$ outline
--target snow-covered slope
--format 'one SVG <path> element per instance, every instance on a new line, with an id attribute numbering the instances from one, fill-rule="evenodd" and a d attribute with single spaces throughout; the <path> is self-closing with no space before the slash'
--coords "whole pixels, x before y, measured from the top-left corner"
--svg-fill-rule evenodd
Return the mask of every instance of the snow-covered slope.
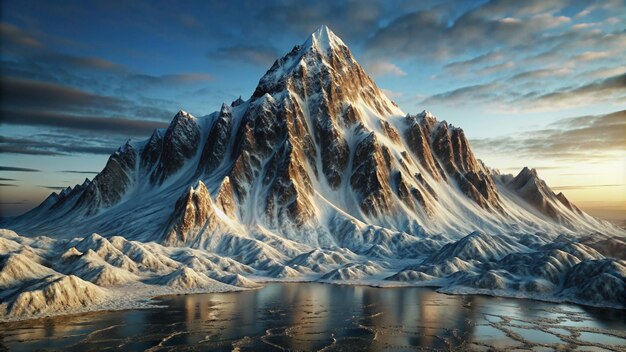
<path id="1" fill-rule="evenodd" d="M 27 238 L 8 230 L 0 230 L 0 240 L 4 245 L 0 250 L 0 320 L 25 318 L 100 309 L 123 309 L 145 305 L 145 299 L 158 295 L 176 293 L 229 291 L 260 287 L 255 281 L 238 275 L 243 272 L 250 273 L 253 269 L 232 259 L 189 248 L 167 247 L 154 243 L 144 243 L 128 241 L 120 236 L 105 238 L 95 233 L 85 238 L 55 239 L 45 237 Z"/>
<path id="2" fill-rule="evenodd" d="M 514 238 L 506 236 L 492 236 L 481 233 L 473 233 L 458 241 L 447 245 L 418 264 L 409 265 L 386 279 L 390 281 L 399 281 L 422 285 L 442 287 L 441 291 L 451 293 L 475 293 L 554 300 L 563 300 L 580 303 L 604 306 L 626 307 L 626 261 L 615 258 L 606 258 L 603 254 L 573 238 L 559 237 L 550 243 L 533 248 L 526 247 Z"/>
<path id="3" fill-rule="evenodd" d="M 560 236 L 542 244 L 530 243 L 524 238 L 475 232 L 455 242 L 442 246 L 428 255 L 411 259 L 393 254 L 374 257 L 368 254 L 357 254 L 345 248 L 321 248 L 306 247 L 276 258 L 271 247 L 259 247 L 253 256 L 221 254 L 187 247 L 164 246 L 155 242 L 145 243 L 129 241 L 119 236 L 105 237 L 95 234 L 83 238 L 61 239 L 24 237 L 8 230 L 0 230 L 0 241 L 5 245 L 0 252 L 0 321 L 101 309 L 123 309 L 146 306 L 146 298 L 173 293 L 218 292 L 257 288 L 265 281 L 317 281 L 329 283 L 368 284 L 383 286 L 410 285 L 435 286 L 448 293 L 477 293 L 573 302 L 599 306 L 626 307 L 626 261 L 612 257 L 605 250 L 598 251 L 580 242 L 574 237 Z"/>
<path id="4" fill-rule="evenodd" d="M 144 280 L 148 272 L 173 274 L 163 281 L 151 276 L 152 283 L 186 288 L 216 286 L 214 281 L 252 286 L 240 277 L 221 278 L 222 274 L 245 275 L 252 272 L 275 278 L 296 278 L 309 275 L 329 274 L 327 280 L 365 279 L 386 268 L 383 261 L 420 261 L 428 256 L 425 266 L 399 273 L 397 279 L 431 278 L 484 263 L 495 263 L 512 253 L 529 253 L 563 235 L 606 253 L 624 241 L 624 231 L 584 213 L 561 194 L 554 194 L 534 170 L 525 168 L 517 175 L 504 175 L 485 166 L 474 154 L 463 131 L 425 111 L 415 115 L 403 113 L 366 74 L 342 41 L 324 26 L 273 64 L 248 100 L 239 99 L 206 116 L 198 118 L 180 110 L 167 129 L 156 130 L 146 141 L 127 142 L 112 155 L 102 171 L 94 179 L 52 195 L 29 213 L 2 222 L 0 226 L 30 237 L 44 235 L 73 244 L 62 252 L 63 266 L 52 268 L 61 275 L 73 275 L 102 286 L 116 286 Z M 5 258 L 0 278 L 3 283 L 20 263 L 20 259 Z M 33 265 L 34 270 L 22 273 L 14 280 L 41 279 L 45 270 Z M 0 236 L 1 253 L 13 253 L 16 242 Z M 501 282 L 487 270 L 483 281 Z M 189 249 L 173 254 L 162 246 Z M 469 279 L 454 282 L 475 286 Z M 194 275 L 194 271 L 208 271 L 212 274 Z"/>

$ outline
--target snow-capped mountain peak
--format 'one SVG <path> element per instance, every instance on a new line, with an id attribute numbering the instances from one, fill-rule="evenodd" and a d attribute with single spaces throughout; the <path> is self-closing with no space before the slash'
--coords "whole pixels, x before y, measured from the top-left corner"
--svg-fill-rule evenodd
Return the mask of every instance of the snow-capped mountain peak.
<path id="1" fill-rule="evenodd" d="M 172 224 L 183 224 L 172 238 L 194 238 L 192 245 L 201 245 L 206 239 L 220 231 L 243 234 L 261 229 L 281 238 L 317 246 L 333 245 L 346 246 L 354 251 L 369 250 L 371 245 L 363 234 L 370 225 L 381 231 L 377 252 L 390 250 L 403 241 L 413 242 L 426 235 L 456 238 L 473 231 L 504 233 L 511 231 L 569 233 L 619 230 L 583 213 L 563 196 L 554 194 L 535 172 L 525 168 L 517 177 L 495 174 L 475 157 L 463 130 L 438 119 L 428 110 L 415 115 L 406 114 L 387 98 L 358 63 L 346 45 L 327 26 L 321 26 L 300 45 L 275 62 L 263 77 L 249 100 L 238 99 L 205 117 L 197 118 L 182 110 L 177 113 L 167 129 L 156 131 L 143 143 L 127 143 L 112 155 L 104 169 L 93 180 L 49 198 L 30 213 L 6 223 L 13 228 L 64 234 L 69 229 L 88 232 L 126 233 L 135 238 L 162 239 Z M 188 190 L 202 184 L 202 196 L 189 201 Z M 182 233 L 193 227 L 193 236 Z M 227 208 L 219 211 L 217 202 Z M 204 209 L 199 216 L 196 209 Z"/>
<path id="2" fill-rule="evenodd" d="M 312 49 L 320 51 L 321 53 L 328 54 L 330 51 L 339 50 L 343 47 L 346 47 L 342 40 L 333 33 L 326 25 L 322 25 L 312 33 L 302 46 L 302 50 L 307 50 Z"/>

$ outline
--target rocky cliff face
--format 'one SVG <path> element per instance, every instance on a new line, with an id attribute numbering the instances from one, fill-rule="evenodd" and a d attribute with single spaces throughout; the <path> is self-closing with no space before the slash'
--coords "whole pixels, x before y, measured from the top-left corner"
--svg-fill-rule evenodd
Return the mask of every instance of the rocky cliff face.
<path id="1" fill-rule="evenodd" d="M 474 230 L 496 233 L 564 233 L 620 232 L 614 228 L 583 213 L 562 194 L 555 195 L 533 170 L 524 169 L 515 177 L 495 174 L 476 158 L 463 131 L 425 111 L 416 115 L 405 114 L 385 96 L 354 58 L 347 46 L 326 27 L 321 27 L 304 42 L 276 61 L 261 79 L 249 100 L 238 99 L 209 115 L 197 118 L 183 111 L 176 114 L 167 129 L 155 131 L 147 141 L 127 143 L 112 155 L 102 172 L 93 179 L 57 195 L 53 194 L 36 209 L 3 225 L 30 233 L 44 232 L 62 235 L 69 229 L 86 233 L 126 233 L 132 238 L 161 241 L 168 244 L 199 246 L 226 233 L 266 242 L 280 238 L 316 246 L 347 246 L 354 250 L 381 253 L 398 250 L 408 254 L 430 246 L 425 240 L 457 239 Z"/>
<path id="2" fill-rule="evenodd" d="M 95 214 L 99 208 L 107 208 L 119 202 L 126 193 L 129 188 L 135 181 L 135 171 L 137 156 L 137 152 L 133 146 L 128 142 L 116 151 L 109 159 L 104 169 L 95 177 L 93 181 L 86 184 L 73 208 L 76 211 L 86 210 L 88 215 Z"/>
<path id="3" fill-rule="evenodd" d="M 150 176 L 150 181 L 154 183 L 161 183 L 183 167 L 186 161 L 195 155 L 198 149 L 200 141 L 200 128 L 194 117 L 184 111 L 180 111 L 175 116 L 164 135 L 159 159 L 154 170 Z"/>
<path id="4" fill-rule="evenodd" d="M 222 186 L 214 202 L 206 186 L 202 181 L 198 181 L 197 187 L 192 187 L 179 198 L 175 204 L 174 211 L 171 215 L 164 233 L 162 242 L 171 245 L 188 245 L 192 246 L 202 239 L 202 233 L 215 231 L 228 232 L 230 229 L 227 223 L 222 219 L 228 214 L 232 214 L 234 206 L 232 196 L 228 189 L 229 185 L 227 180 Z"/>

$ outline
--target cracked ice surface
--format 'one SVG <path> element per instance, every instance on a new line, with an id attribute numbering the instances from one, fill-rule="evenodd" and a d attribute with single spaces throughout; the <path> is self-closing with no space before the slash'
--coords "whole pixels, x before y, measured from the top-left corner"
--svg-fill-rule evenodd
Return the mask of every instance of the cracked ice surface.
<path id="1" fill-rule="evenodd" d="M 92 313 L 1 324 L 0 347 L 31 349 L 44 347 L 68 350 L 105 349 L 112 346 L 126 350 L 147 350 L 156 351 L 189 347 L 205 350 L 343 350 L 347 349 L 404 350 L 529 350 L 626 351 L 626 324 L 621 310 L 481 296 L 454 296 L 438 293 L 428 288 L 409 287 L 384 289 L 362 286 L 331 285 L 316 283 L 275 283 L 266 285 L 263 289 L 230 293 L 214 293 L 164 297 L 158 300 L 159 308 L 138 310 Z"/>

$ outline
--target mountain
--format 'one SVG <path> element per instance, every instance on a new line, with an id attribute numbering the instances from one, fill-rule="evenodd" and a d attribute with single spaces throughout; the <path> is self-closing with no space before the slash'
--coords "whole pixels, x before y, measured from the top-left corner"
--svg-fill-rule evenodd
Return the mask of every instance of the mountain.
<path id="1" fill-rule="evenodd" d="M 250 99 L 236 101 L 205 117 L 197 118 L 183 111 L 178 112 L 166 130 L 156 130 L 147 141 L 126 143 L 113 154 L 102 171 L 92 180 L 52 195 L 31 212 L 6 222 L 3 226 L 25 233 L 45 233 L 57 236 L 81 233 L 123 234 L 127 237 L 201 247 L 213 233 L 239 234 L 265 230 L 279 237 L 315 246 L 337 245 L 357 249 L 366 242 L 357 240 L 364 229 L 371 228 L 388 234 L 401 233 L 416 237 L 437 237 L 454 238 L 475 230 L 501 233 L 546 231 L 564 233 L 591 233 L 597 231 L 616 231 L 610 225 L 586 215 L 561 194 L 555 195 L 533 170 L 525 168 L 516 176 L 500 175 L 476 158 L 463 131 L 425 111 L 417 115 L 405 114 L 385 96 L 354 58 L 347 46 L 326 27 L 321 27 L 303 43 L 275 62 L 262 78 Z"/>
<path id="2" fill-rule="evenodd" d="M 184 111 L 177 112 L 168 128 L 156 130 L 147 141 L 129 141 L 112 154 L 101 172 L 94 179 L 52 195 L 34 209 L 21 216 L 3 221 L 0 226 L 29 236 L 46 235 L 60 241 L 97 232 L 107 238 L 117 235 L 134 244 L 153 242 L 172 248 L 194 248 L 246 267 L 256 274 L 277 277 L 292 277 L 319 274 L 326 280 L 362 279 L 388 269 L 387 259 L 427 260 L 421 266 L 443 265 L 452 272 L 505 259 L 507 254 L 545 251 L 538 246 L 563 236 L 575 242 L 578 237 L 600 236 L 604 241 L 622 241 L 624 231 L 584 213 L 561 194 L 555 194 L 533 169 L 524 168 L 518 175 L 504 175 L 486 166 L 475 156 L 463 130 L 437 118 L 432 113 L 406 114 L 387 98 L 358 63 L 347 46 L 324 25 L 274 64 L 261 79 L 249 100 L 238 99 L 207 116 L 195 117 Z M 82 256 L 83 269 L 63 269 L 87 280 L 114 285 L 141 279 L 130 270 L 97 258 L 97 244 L 74 249 Z M 177 268 L 165 278 L 146 277 L 147 283 L 199 288 L 214 285 L 216 268 L 197 270 L 192 264 L 163 255 L 149 260 L 160 268 Z M 413 266 L 399 271 L 402 281 L 434 277 L 434 270 Z M 253 284 L 234 271 L 226 282 Z M 475 281 L 458 279 L 455 285 L 473 285 Z M 16 251 L 7 247 L 2 254 Z"/>

